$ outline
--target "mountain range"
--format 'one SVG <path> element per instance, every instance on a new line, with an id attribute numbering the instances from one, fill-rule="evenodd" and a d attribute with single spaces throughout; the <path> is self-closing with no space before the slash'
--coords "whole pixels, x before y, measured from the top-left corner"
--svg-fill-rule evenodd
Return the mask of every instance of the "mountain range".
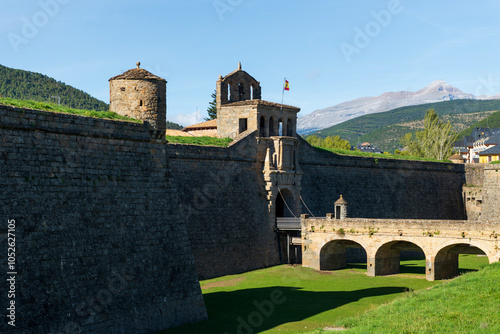
<path id="1" fill-rule="evenodd" d="M 488 96 L 480 96 L 476 97 L 471 94 L 465 93 L 459 89 L 450 85 L 442 80 L 436 80 L 424 88 L 414 92 L 408 91 L 388 92 L 376 97 L 364 97 L 338 104 L 333 106 L 318 110 L 298 119 L 297 124 L 297 132 L 301 134 L 308 134 L 364 115 L 378 113 L 402 107 L 418 105 L 438 102 L 463 99 L 480 100 L 498 99 L 500 95 Z"/>

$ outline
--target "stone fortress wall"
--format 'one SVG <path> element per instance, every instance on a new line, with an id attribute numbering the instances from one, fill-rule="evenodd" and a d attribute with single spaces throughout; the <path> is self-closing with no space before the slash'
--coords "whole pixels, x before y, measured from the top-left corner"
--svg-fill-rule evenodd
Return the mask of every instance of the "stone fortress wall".
<path id="1" fill-rule="evenodd" d="M 465 173 L 462 165 L 414 161 L 357 157 L 336 155 L 329 152 L 311 147 L 308 143 L 302 140 L 300 144 L 299 157 L 300 165 L 303 172 L 302 183 L 302 197 L 314 215 L 319 217 L 333 212 L 333 204 L 342 194 L 349 204 L 348 217 L 365 218 L 420 219 L 465 219 L 465 211 L 462 196 L 462 187 L 465 181 Z M 304 209 L 302 213 L 310 213 Z"/>
<path id="2" fill-rule="evenodd" d="M 180 203 L 181 212 L 186 223 L 199 277 L 202 279 L 243 272 L 279 264 L 278 248 L 273 224 L 269 222 L 266 194 L 262 175 L 263 155 L 256 143 L 255 133 L 250 133 L 246 137 L 227 148 L 194 146 L 190 145 L 167 145 L 167 153 Z"/>
<path id="3" fill-rule="evenodd" d="M 165 144 L 152 141 L 146 125 L 0 106 L 0 253 L 7 256 L 7 222 L 15 220 L 15 276 L 16 333 L 148 333 L 170 327 L 202 320 L 207 317 L 196 271 L 185 222 L 181 215 Z M 6 265 L 0 287 L 3 292 L 0 301 L 4 312 L 11 299 L 6 296 L 10 286 L 5 278 Z M 5 320 L 0 324 L 0 332 L 4 333 L 12 330 Z"/>

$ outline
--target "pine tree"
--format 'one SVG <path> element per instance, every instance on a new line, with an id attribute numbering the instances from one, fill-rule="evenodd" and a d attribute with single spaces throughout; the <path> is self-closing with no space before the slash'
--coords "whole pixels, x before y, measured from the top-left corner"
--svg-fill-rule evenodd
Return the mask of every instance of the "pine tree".
<path id="1" fill-rule="evenodd" d="M 209 106 L 207 110 L 208 116 L 208 117 L 204 119 L 207 121 L 212 120 L 217 118 L 217 112 L 216 95 L 216 91 L 213 91 L 215 92 L 211 94 L 212 99 L 213 99 L 209 104 Z"/>

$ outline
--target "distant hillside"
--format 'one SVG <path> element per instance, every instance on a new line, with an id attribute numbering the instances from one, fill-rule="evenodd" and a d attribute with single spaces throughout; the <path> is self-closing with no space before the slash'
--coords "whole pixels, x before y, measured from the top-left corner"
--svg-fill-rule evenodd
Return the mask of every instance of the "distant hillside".
<path id="1" fill-rule="evenodd" d="M 104 111 L 109 110 L 109 105 L 91 96 L 83 91 L 68 85 L 42 74 L 21 70 L 13 69 L 0 65 L 0 96 L 3 97 L 21 100 L 30 100 L 42 102 L 52 102 L 58 103 L 57 95 L 60 99 L 61 105 L 77 109 Z"/>
<path id="2" fill-rule="evenodd" d="M 497 111 L 486 118 L 478 122 L 464 130 L 460 132 L 459 136 L 459 140 L 465 138 L 463 137 L 469 136 L 472 134 L 472 130 L 476 127 L 484 127 L 493 129 L 496 128 L 500 128 L 500 111 Z"/>
<path id="3" fill-rule="evenodd" d="M 430 109 L 434 109 L 441 117 L 445 121 L 449 120 L 456 131 L 462 131 L 491 115 L 495 111 L 500 110 L 500 100 L 454 100 L 413 106 L 403 107 L 380 113 L 362 116 L 313 133 L 321 137 L 332 136 L 337 135 L 350 141 L 351 145 L 366 141 L 376 145 L 382 150 L 392 152 L 399 146 L 399 140 L 405 133 L 418 131 L 423 128 L 423 120 L 426 110 Z"/>
<path id="4" fill-rule="evenodd" d="M 59 103 L 59 96 L 61 106 L 77 109 L 95 111 L 109 111 L 109 105 L 93 97 L 87 93 L 42 74 L 10 68 L 0 65 L 0 98 L 7 98 L 19 100 L 42 102 Z M 181 129 L 184 127 L 179 124 L 167 121 L 167 129 Z"/>

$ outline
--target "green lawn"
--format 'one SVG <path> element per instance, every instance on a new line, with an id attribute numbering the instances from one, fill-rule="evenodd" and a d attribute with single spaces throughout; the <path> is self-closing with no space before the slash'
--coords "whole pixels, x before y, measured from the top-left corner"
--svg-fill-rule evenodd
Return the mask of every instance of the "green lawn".
<path id="1" fill-rule="evenodd" d="M 353 264 L 347 269 L 329 272 L 320 272 L 307 268 L 284 265 L 241 274 L 222 277 L 201 282 L 204 297 L 209 316 L 207 321 L 180 327 L 161 332 L 167 334 L 208 333 L 300 333 L 309 332 L 329 326 L 333 326 L 344 319 L 360 314 L 392 301 L 402 295 L 413 295 L 411 291 L 424 289 L 437 285 L 442 285 L 441 281 L 431 282 L 425 281 L 425 260 L 401 261 L 401 274 L 382 277 L 366 277 L 366 264 Z M 461 256 L 460 267 L 465 271 L 476 269 L 487 264 L 487 259 L 474 256 Z"/>
<path id="2" fill-rule="evenodd" d="M 428 291 L 416 291 L 405 295 L 394 302 L 360 316 L 341 320 L 336 324 L 350 329 L 344 333 L 427 333 L 431 334 L 442 333 L 500 333 L 500 288 L 499 284 L 500 278 L 500 263 L 495 263 L 478 272 L 466 274 L 452 281 L 437 285 Z M 329 333 L 319 330 L 312 333 Z"/>
<path id="3" fill-rule="evenodd" d="M 48 102 L 41 102 L 26 100 L 19 100 L 7 98 L 0 98 L 0 105 L 14 106 L 15 107 L 32 109 L 46 111 L 61 113 L 72 114 L 96 118 L 111 119 L 117 120 L 121 120 L 138 123 L 142 123 L 142 121 L 119 115 L 113 112 L 107 111 L 96 111 L 75 109 Z"/>
<path id="4" fill-rule="evenodd" d="M 199 137 L 175 136 L 166 136 L 166 140 L 171 143 L 180 144 L 198 145 L 205 146 L 212 146 L 227 147 L 232 140 L 233 139 L 227 138 L 218 138 L 205 136 Z"/>

